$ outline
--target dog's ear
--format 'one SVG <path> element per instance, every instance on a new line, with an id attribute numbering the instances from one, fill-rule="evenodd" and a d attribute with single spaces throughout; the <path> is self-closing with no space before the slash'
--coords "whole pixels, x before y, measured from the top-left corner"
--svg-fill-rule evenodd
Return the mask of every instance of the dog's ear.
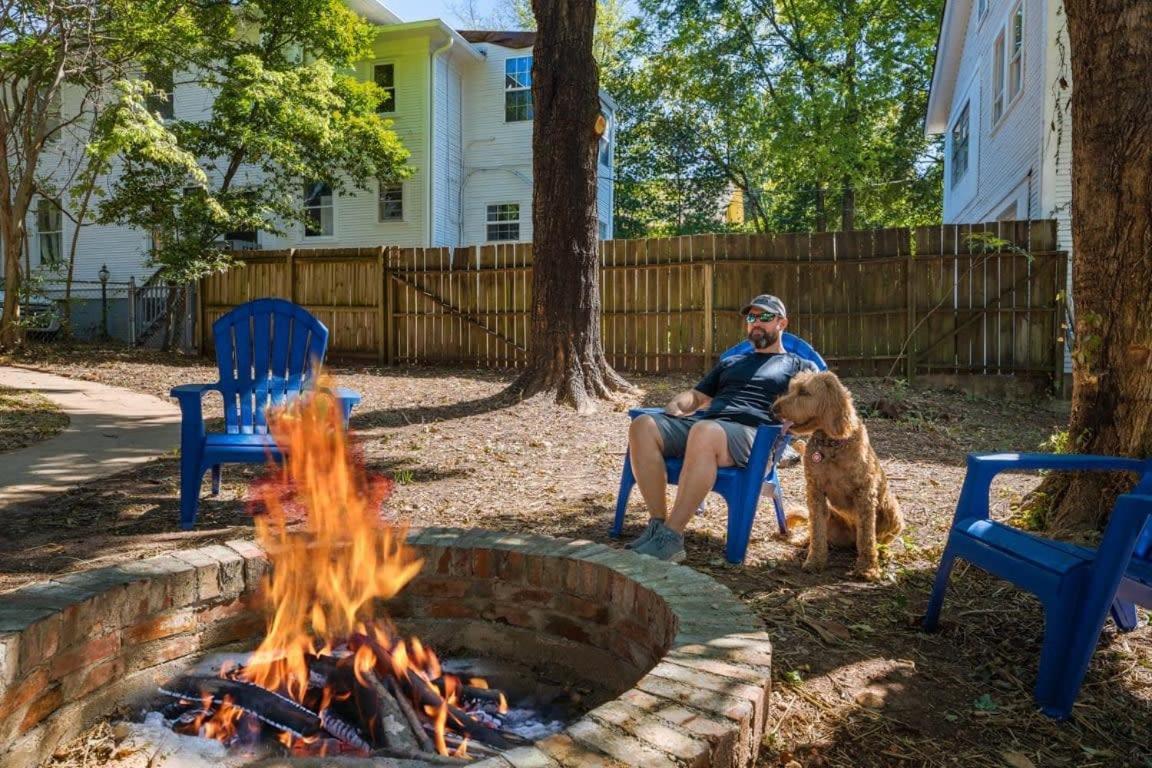
<path id="1" fill-rule="evenodd" d="M 822 372 L 819 377 L 822 389 L 821 410 L 823 414 L 822 429 L 831 439 L 845 439 L 859 428 L 859 419 L 854 408 L 851 395 L 836 376 L 830 372 Z"/>

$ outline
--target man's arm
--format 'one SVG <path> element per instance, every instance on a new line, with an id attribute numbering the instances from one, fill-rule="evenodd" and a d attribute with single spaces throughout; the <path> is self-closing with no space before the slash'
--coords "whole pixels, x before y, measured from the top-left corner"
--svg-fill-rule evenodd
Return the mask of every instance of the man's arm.
<path id="1" fill-rule="evenodd" d="M 688 416 L 700 409 L 706 407 L 713 399 L 698 390 L 691 389 L 682 392 L 675 396 L 665 407 L 665 413 L 671 416 L 678 417 Z"/>

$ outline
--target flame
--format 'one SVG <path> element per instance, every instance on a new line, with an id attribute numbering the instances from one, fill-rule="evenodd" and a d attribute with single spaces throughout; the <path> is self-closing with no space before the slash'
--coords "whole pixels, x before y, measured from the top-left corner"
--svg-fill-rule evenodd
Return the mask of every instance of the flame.
<path id="1" fill-rule="evenodd" d="M 237 731 L 236 724 L 244 713 L 242 709 L 234 705 L 231 697 L 225 696 L 222 703 L 215 711 L 210 719 L 196 723 L 198 734 L 203 737 L 228 743 L 234 739 Z M 206 707 L 211 704 L 211 697 L 207 696 L 205 703 Z"/>
<path id="2" fill-rule="evenodd" d="M 269 556 L 271 567 L 265 583 L 265 596 L 272 609 L 264 638 L 243 674 L 250 681 L 303 702 L 308 683 L 307 656 L 330 652 L 336 644 L 385 620 L 377 614 L 378 602 L 395 596 L 418 572 L 422 563 L 404 543 L 405 529 L 382 524 L 379 509 L 391 489 L 390 481 L 369 481 L 344 429 L 341 407 L 331 392 L 327 378 L 322 376 L 315 391 L 268 415 L 269 432 L 286 457 L 271 479 L 255 489 L 267 512 L 256 518 L 257 539 Z M 289 522 L 303 511 L 303 534 L 289 533 Z M 357 674 L 368 667 L 367 658 L 357 659 Z"/>
<path id="3" fill-rule="evenodd" d="M 342 412 L 326 376 L 320 376 L 314 391 L 267 415 L 270 434 L 286 458 L 280 466 L 272 464 L 270 477 L 254 486 L 257 538 L 272 564 L 263 586 L 263 597 L 269 609 L 264 638 L 246 666 L 221 670 L 223 676 L 245 680 L 303 703 L 309 694 L 309 659 L 350 654 L 354 677 L 361 686 L 372 688 L 373 678 L 395 677 L 399 693 L 430 718 L 437 753 L 467 757 L 467 737 L 451 751 L 446 734 L 450 723 L 460 722 L 452 708 L 460 705 L 463 687 L 459 678 L 444 674 L 438 657 L 417 638 L 400 639 L 379 606 L 394 596 L 419 572 L 422 563 L 405 544 L 405 528 L 384 524 L 379 510 L 392 489 L 391 481 L 368 478 L 361 456 L 352 448 L 343 424 Z M 203 735 L 226 742 L 235 737 L 237 721 L 244 712 L 227 699 L 218 707 L 208 695 L 194 727 Z M 340 742 L 317 735 L 301 738 L 282 731 L 276 738 L 293 754 L 324 754 Z M 320 712 L 352 695 L 325 687 L 320 694 Z M 472 678 L 469 685 L 488 688 L 483 678 Z M 501 713 L 507 707 L 501 694 Z"/>

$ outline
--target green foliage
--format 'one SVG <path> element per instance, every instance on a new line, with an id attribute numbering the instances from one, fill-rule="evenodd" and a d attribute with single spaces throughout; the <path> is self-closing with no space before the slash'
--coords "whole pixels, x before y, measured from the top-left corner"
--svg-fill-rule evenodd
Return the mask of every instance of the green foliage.
<path id="1" fill-rule="evenodd" d="M 154 233 L 153 259 L 169 280 L 186 281 L 226 267 L 229 259 L 222 242 L 228 232 L 259 229 L 278 234 L 303 219 L 302 192 L 305 181 L 325 180 L 337 195 L 365 189 L 378 178 L 385 183 L 407 177 L 407 152 L 388 121 L 375 112 L 383 94 L 374 83 L 358 81 L 348 71 L 355 62 L 371 56 L 372 27 L 337 0 L 244 0 L 233 3 L 232 23 L 214 27 L 218 8 L 210 4 L 203 13 L 200 44 L 190 51 L 180 73 L 181 83 L 190 81 L 214 93 L 211 115 L 201 120 L 162 119 L 149 109 L 148 98 L 155 85 L 139 80 L 121 82 L 119 103 L 103 115 L 104 129 L 91 151 L 103 159 L 121 158 L 124 170 L 99 208 L 102 221 L 134 225 Z"/>
<path id="2" fill-rule="evenodd" d="M 612 78 L 624 121 L 618 149 L 617 200 L 621 231 L 633 234 L 648 221 L 649 230 L 693 231 L 725 228 L 717 214 L 732 190 L 742 190 L 747 226 L 758 231 L 832 228 L 845 220 L 854 227 L 918 225 L 940 220 L 942 168 L 939 142 L 925 139 L 922 128 L 930 70 L 941 0 L 852 0 L 834 4 L 821 0 L 791 0 L 785 4 L 755 0 L 640 0 L 642 19 L 630 32 L 624 73 Z"/>

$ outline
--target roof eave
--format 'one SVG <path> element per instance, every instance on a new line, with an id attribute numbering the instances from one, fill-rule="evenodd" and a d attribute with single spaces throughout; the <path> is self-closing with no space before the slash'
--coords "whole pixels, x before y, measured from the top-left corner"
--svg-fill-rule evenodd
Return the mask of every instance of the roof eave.
<path id="1" fill-rule="evenodd" d="M 929 136 L 945 133 L 948 127 L 948 121 L 973 0 L 946 0 L 939 29 L 934 66 L 925 119 L 925 134 Z"/>

